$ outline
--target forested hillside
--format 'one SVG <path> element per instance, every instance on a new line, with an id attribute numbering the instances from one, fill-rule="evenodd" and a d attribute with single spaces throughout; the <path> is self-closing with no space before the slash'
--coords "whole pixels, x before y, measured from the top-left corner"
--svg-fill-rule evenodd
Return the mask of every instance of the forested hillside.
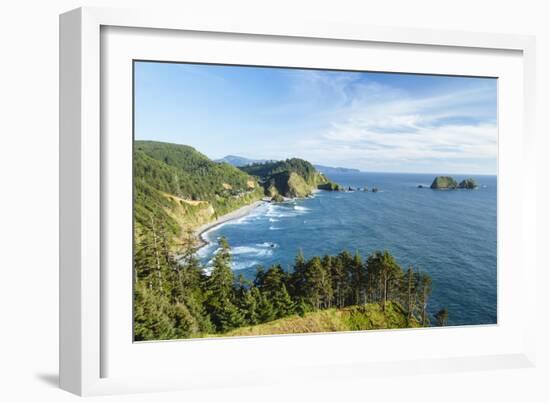
<path id="1" fill-rule="evenodd" d="M 297 158 L 293 158 L 282 161 L 273 161 L 261 163 L 257 163 L 239 167 L 243 171 L 251 175 L 259 177 L 267 195 L 271 197 L 281 196 L 290 197 L 303 197 L 311 194 L 314 189 L 321 188 L 327 190 L 339 190 L 338 185 L 334 184 L 325 176 L 315 169 L 313 165 L 307 161 Z"/>
<path id="2" fill-rule="evenodd" d="M 226 163 L 216 163 L 189 146 L 147 141 L 135 141 L 134 152 L 134 184 L 136 239 L 146 231 L 164 233 L 169 242 L 175 237 L 181 238 L 189 231 L 202 224 L 261 198 L 264 191 L 257 184 L 255 178 Z"/>
<path id="3" fill-rule="evenodd" d="M 292 272 L 285 272 L 278 264 L 267 269 L 259 268 L 252 282 L 240 276 L 236 277 L 231 268 L 231 249 L 226 240 L 222 238 L 210 273 L 206 274 L 194 254 L 193 248 L 188 246 L 181 249 L 182 253 L 177 262 L 161 243 L 147 243 L 136 256 L 136 263 L 141 269 L 136 275 L 134 331 L 136 340 L 151 340 L 196 337 L 286 333 L 372 329 L 427 326 L 430 322 L 427 309 L 431 288 L 431 279 L 427 274 L 418 272 L 411 267 L 404 271 L 388 251 L 373 252 L 365 261 L 358 253 L 353 255 L 345 251 L 336 256 L 313 257 L 308 260 L 299 252 Z M 446 323 L 446 310 L 436 318 L 440 326 Z"/>

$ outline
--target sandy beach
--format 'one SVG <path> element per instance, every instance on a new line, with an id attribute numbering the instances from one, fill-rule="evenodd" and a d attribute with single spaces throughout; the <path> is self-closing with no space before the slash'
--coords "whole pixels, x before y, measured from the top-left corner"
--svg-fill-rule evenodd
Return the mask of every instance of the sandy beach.
<path id="1" fill-rule="evenodd" d="M 199 249 L 208 244 L 208 240 L 205 238 L 204 233 L 209 230 L 220 225 L 229 221 L 241 218 L 249 214 L 253 210 L 258 207 L 268 202 L 264 200 L 260 200 L 250 204 L 242 207 L 220 217 L 216 220 L 202 225 L 195 230 L 195 234 L 199 240 Z"/>

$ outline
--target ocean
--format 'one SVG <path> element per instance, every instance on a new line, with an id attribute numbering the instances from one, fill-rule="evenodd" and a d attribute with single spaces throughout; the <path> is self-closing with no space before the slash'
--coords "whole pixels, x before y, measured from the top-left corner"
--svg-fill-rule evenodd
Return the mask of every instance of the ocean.
<path id="1" fill-rule="evenodd" d="M 280 263 L 284 269 L 291 270 L 296 255 L 301 248 L 306 258 L 318 255 L 337 254 L 343 250 L 358 251 L 365 258 L 375 250 L 390 250 L 404 270 L 410 265 L 431 275 L 433 282 L 428 308 L 431 315 L 445 306 L 449 312 L 449 325 L 495 324 L 497 320 L 497 176 L 473 176 L 480 187 L 474 190 L 434 190 L 428 189 L 435 175 L 421 174 L 367 173 L 330 174 L 330 179 L 346 187 L 368 187 L 369 191 L 339 192 L 319 191 L 314 197 L 277 204 L 266 204 L 257 208 L 247 216 L 218 226 L 204 234 L 211 244 L 198 251 L 201 261 L 208 266 L 217 248 L 216 240 L 224 235 L 231 246 L 234 271 L 252 279 L 258 266 L 268 267 Z M 459 181 L 469 175 L 452 175 Z M 380 190 L 376 194 L 370 191 L 375 186 Z"/>

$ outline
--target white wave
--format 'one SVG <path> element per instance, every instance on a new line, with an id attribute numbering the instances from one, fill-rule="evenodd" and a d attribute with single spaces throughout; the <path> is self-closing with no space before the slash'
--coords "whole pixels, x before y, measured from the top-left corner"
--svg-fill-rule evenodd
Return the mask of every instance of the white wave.
<path id="1" fill-rule="evenodd" d="M 310 211 L 310 209 L 306 207 L 297 205 L 293 207 L 295 208 L 294 209 L 301 212 L 305 212 Z"/>
<path id="2" fill-rule="evenodd" d="M 256 260 L 244 260 L 246 261 L 234 262 L 232 264 L 232 270 L 236 271 L 249 268 L 252 268 L 256 266 L 260 265 L 260 262 Z"/>
<path id="3" fill-rule="evenodd" d="M 273 208 L 270 208 L 266 214 L 267 217 L 277 219 L 277 218 L 292 217 L 296 216 L 296 212 L 288 207 L 273 206 Z"/>
<path id="4" fill-rule="evenodd" d="M 269 218 L 269 222 L 276 222 L 281 221 L 275 218 Z"/>
<path id="5" fill-rule="evenodd" d="M 244 255 L 261 257 L 262 256 L 269 256 L 273 254 L 271 248 L 266 248 L 265 246 L 261 247 L 245 246 L 239 246 L 231 248 L 231 253 L 234 255 Z"/>
<path id="6" fill-rule="evenodd" d="M 275 243 L 271 242 L 265 242 L 257 244 L 256 244 L 257 246 L 262 247 L 277 248 L 279 245 Z"/>
<path id="7" fill-rule="evenodd" d="M 215 255 L 220 249 L 216 243 L 210 243 L 200 248 L 196 253 L 197 257 L 201 259 L 211 255 Z"/>
<path id="8" fill-rule="evenodd" d="M 281 228 L 273 226 L 270 226 L 269 229 L 272 230 L 280 230 Z"/>

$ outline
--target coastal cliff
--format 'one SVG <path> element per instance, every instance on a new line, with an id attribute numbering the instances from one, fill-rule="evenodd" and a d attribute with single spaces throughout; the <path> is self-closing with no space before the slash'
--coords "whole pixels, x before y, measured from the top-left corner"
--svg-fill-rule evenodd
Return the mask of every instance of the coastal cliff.
<path id="1" fill-rule="evenodd" d="M 134 191 L 135 213 L 135 239 L 152 232 L 166 239 L 168 243 L 178 245 L 185 241 L 193 230 L 224 215 L 261 199 L 264 195 L 263 189 L 257 185 L 257 179 L 226 163 L 216 163 L 190 146 L 150 141 L 136 141 L 134 149 Z"/>
<path id="2" fill-rule="evenodd" d="M 309 196 L 318 188 L 337 191 L 340 187 L 318 171 L 307 161 L 295 158 L 286 160 L 252 164 L 245 167 L 238 168 L 228 163 L 213 161 L 190 146 L 150 141 L 136 141 L 134 149 L 134 191 L 135 213 L 135 234 L 136 240 L 148 233 L 153 233 L 165 239 L 174 249 L 191 238 L 197 238 L 193 234 L 216 223 L 225 221 L 227 217 L 238 211 L 249 211 L 244 207 L 253 205 L 266 197 L 274 201 L 284 201 L 284 198 L 300 198 Z"/>
<path id="3" fill-rule="evenodd" d="M 307 197 L 313 193 L 316 189 L 331 190 L 339 190 L 339 185 L 332 182 L 309 162 L 298 158 L 294 158 L 281 161 L 273 161 L 262 163 L 257 163 L 239 167 L 242 171 L 259 178 L 259 182 L 264 188 L 266 196 L 273 197 L 281 196 L 291 198 Z"/>

